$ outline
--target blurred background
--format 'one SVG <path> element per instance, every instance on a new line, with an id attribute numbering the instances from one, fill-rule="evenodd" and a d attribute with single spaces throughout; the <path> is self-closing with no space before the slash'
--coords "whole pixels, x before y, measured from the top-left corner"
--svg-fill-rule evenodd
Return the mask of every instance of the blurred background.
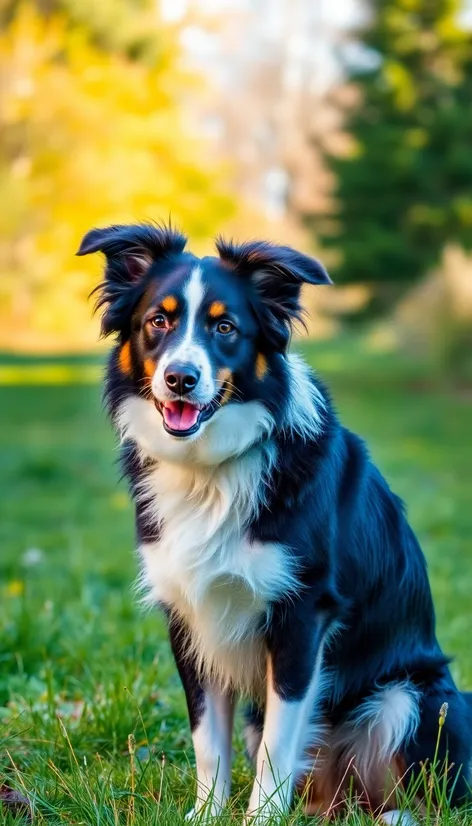
<path id="1" fill-rule="evenodd" d="M 131 592 L 135 567 L 132 511 L 116 465 L 114 440 L 100 405 L 101 376 L 107 343 L 98 341 L 99 322 L 87 297 L 101 276 L 101 261 L 74 257 L 83 234 L 92 226 L 170 217 L 188 233 L 193 251 L 207 254 L 218 231 L 239 238 L 266 237 L 321 256 L 337 285 L 306 293 L 309 337 L 295 341 L 329 385 L 345 422 L 367 438 L 374 457 L 397 492 L 404 497 L 428 559 L 438 612 L 440 641 L 455 656 L 454 673 L 462 686 L 471 689 L 470 600 L 472 585 L 472 0 L 59 0 L 0 0 L 0 731 L 27 787 L 48 797 L 47 758 L 67 761 L 56 716 L 66 721 L 74 749 L 91 762 L 94 752 L 117 757 L 115 782 L 122 785 L 120 761 L 139 706 L 148 727 L 145 742 L 181 760 L 186 735 L 184 706 L 162 628 L 154 616 L 142 618 Z M 87 792 L 82 780 L 66 805 L 58 792 L 58 810 Z M 83 812 L 66 822 L 97 822 Z M 132 690 L 133 702 L 123 695 L 123 684 Z"/>
<path id="2" fill-rule="evenodd" d="M 310 334 L 327 338 L 357 322 L 378 321 L 375 330 L 385 346 L 418 346 L 448 360 L 448 369 L 465 368 L 471 351 L 472 265 L 466 254 L 472 243 L 472 4 L 467 0 L 150 0 L 1 0 L 0 75 L 0 349 L 25 352 L 77 352 L 96 348 L 98 323 L 92 319 L 88 294 L 98 279 L 99 263 L 73 257 L 82 235 L 92 225 L 170 217 L 187 231 L 195 249 L 210 250 L 212 237 L 220 230 L 242 238 L 264 235 L 322 255 L 339 288 L 306 298 L 313 313 Z"/>

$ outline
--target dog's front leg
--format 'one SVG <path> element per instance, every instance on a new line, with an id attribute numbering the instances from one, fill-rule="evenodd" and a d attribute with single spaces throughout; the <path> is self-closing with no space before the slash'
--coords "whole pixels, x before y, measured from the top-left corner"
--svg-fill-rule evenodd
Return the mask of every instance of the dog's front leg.
<path id="1" fill-rule="evenodd" d="M 314 714 L 317 695 L 320 687 L 323 641 L 326 631 L 316 624 L 312 614 L 310 623 L 301 603 L 294 606 L 284 606 L 274 612 L 268 639 L 267 682 L 264 728 L 257 756 L 255 780 L 250 799 L 246 823 L 252 825 L 270 822 L 289 810 L 292 800 L 297 767 L 303 755 L 309 723 Z"/>
<path id="2" fill-rule="evenodd" d="M 187 820 L 198 814 L 200 821 L 204 814 L 211 816 L 218 815 L 229 797 L 231 785 L 231 771 L 232 737 L 235 699 L 231 693 L 222 691 L 214 686 L 205 685 L 200 678 L 192 653 L 190 633 L 186 625 L 178 618 L 174 616 L 170 619 L 169 628 L 171 644 L 176 663 L 185 691 L 196 761 L 197 777 L 197 791 L 195 807 L 187 814 Z"/>
<path id="3" fill-rule="evenodd" d="M 219 813 L 229 797 L 231 786 L 231 745 L 233 724 L 234 706 L 233 696 L 208 688 L 204 690 L 203 708 L 199 721 L 192 732 L 193 743 L 195 752 L 197 773 L 197 797 L 194 810 L 189 815 L 200 812 L 202 808 L 207 807 L 209 815 L 215 815 Z"/>

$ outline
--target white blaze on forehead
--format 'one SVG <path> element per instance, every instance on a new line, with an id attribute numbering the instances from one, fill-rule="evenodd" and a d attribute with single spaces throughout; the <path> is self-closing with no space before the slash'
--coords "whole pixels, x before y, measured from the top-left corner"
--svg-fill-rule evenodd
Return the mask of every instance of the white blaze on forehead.
<path id="1" fill-rule="evenodd" d="M 194 332 L 197 314 L 203 300 L 204 294 L 204 289 L 202 281 L 202 272 L 200 267 L 196 266 L 192 271 L 189 280 L 184 289 L 184 296 L 187 306 L 188 317 L 187 322 L 187 328 L 184 341 L 182 343 L 182 347 L 191 343 Z"/>
<path id="2" fill-rule="evenodd" d="M 186 327 L 182 338 L 176 349 L 168 352 L 165 358 L 166 365 L 173 361 L 188 361 L 194 363 L 195 366 L 203 370 L 202 360 L 203 348 L 195 344 L 196 323 L 198 312 L 204 297 L 204 287 L 202 281 L 202 272 L 200 267 L 196 266 L 192 271 L 189 279 L 184 288 L 183 295 L 186 308 Z"/>

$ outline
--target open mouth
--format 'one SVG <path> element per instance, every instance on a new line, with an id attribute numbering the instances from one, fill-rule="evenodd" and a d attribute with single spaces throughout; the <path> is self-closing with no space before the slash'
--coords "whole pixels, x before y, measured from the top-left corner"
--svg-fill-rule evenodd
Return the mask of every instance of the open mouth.
<path id="1" fill-rule="evenodd" d="M 185 400 L 166 401 L 162 402 L 155 399 L 155 406 L 163 416 L 163 425 L 166 431 L 173 436 L 186 437 L 197 432 L 203 422 L 207 421 L 219 407 L 219 402 L 224 393 L 224 387 L 222 387 L 215 398 L 208 404 L 204 406 L 199 406 Z"/>

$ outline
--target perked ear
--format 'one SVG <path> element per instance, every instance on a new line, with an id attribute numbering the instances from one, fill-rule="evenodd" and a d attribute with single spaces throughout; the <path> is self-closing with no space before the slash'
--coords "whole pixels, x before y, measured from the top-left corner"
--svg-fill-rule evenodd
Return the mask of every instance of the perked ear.
<path id="1" fill-rule="evenodd" d="M 287 246 L 281 246 L 261 241 L 248 242 L 238 245 L 224 241 L 220 236 L 215 243 L 222 262 L 244 276 L 250 278 L 261 300 L 258 304 L 259 316 L 265 334 L 278 350 L 285 351 L 288 345 L 294 321 L 301 320 L 302 312 L 299 300 L 302 284 L 320 285 L 333 283 L 328 274 L 320 262 Z"/>
<path id="2" fill-rule="evenodd" d="M 123 329 L 134 305 L 141 295 L 145 276 L 154 262 L 167 256 L 180 253 L 184 250 L 187 238 L 172 227 L 144 225 L 116 225 L 101 229 L 92 229 L 85 235 L 77 252 L 78 257 L 99 251 L 106 255 L 106 263 L 104 280 L 96 289 L 98 296 L 96 308 L 106 307 L 102 317 L 102 335 L 106 335 Z"/>

